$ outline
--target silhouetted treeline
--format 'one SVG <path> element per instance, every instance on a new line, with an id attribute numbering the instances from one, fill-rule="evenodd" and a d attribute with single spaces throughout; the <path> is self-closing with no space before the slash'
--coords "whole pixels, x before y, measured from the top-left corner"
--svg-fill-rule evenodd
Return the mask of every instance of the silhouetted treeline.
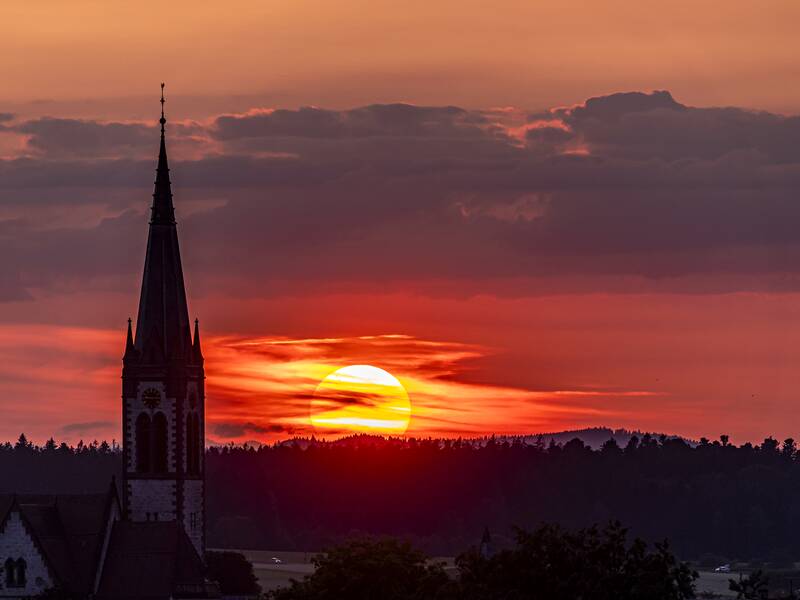
<path id="1" fill-rule="evenodd" d="M 0 446 L 0 493 L 80 493 L 106 491 L 112 476 L 121 477 L 121 450 L 115 443 L 99 442 L 95 441 L 88 443 L 80 442 L 74 446 L 69 446 L 65 443 L 58 443 L 52 438 L 41 446 L 33 445 L 22 433 L 16 443 L 6 442 Z"/>
<path id="2" fill-rule="evenodd" d="M 355 532 L 404 536 L 430 553 L 450 555 L 480 539 L 484 526 L 488 526 L 498 547 L 510 542 L 512 525 L 530 528 L 544 521 L 577 528 L 618 518 L 629 525 L 633 534 L 654 542 L 668 537 L 681 557 L 700 558 L 704 555 L 778 562 L 800 557 L 800 458 L 793 440 L 780 443 L 770 438 L 760 445 L 732 446 L 726 438 L 712 443 L 704 439 L 695 447 L 680 439 L 645 437 L 633 437 L 624 448 L 611 441 L 595 452 L 576 439 L 561 446 L 510 442 L 478 444 L 451 440 L 376 440 L 372 438 L 351 438 L 342 443 L 316 443 L 304 448 L 286 444 L 272 447 L 210 449 L 207 458 L 208 480 L 209 544 L 221 546 L 302 549 L 317 549 Z"/>
<path id="3" fill-rule="evenodd" d="M 696 560 L 707 554 L 729 559 L 752 559 L 776 563 L 800 557 L 800 457 L 793 439 L 782 443 L 769 438 L 759 445 L 732 446 L 723 435 L 720 441 L 701 440 L 695 447 L 680 439 L 634 436 L 623 448 L 611 440 L 595 451 L 577 439 L 562 445 L 522 441 L 388 440 L 361 435 L 332 443 L 301 441 L 270 446 L 210 448 L 206 453 L 208 541 L 210 547 L 317 550 L 355 533 L 385 534 L 405 537 L 431 554 L 450 555 L 478 541 L 486 525 L 499 549 L 512 542 L 511 526 L 531 528 L 544 521 L 574 528 L 620 519 L 630 526 L 632 534 L 653 541 L 669 538 L 679 556 Z M 111 446 L 95 443 L 72 448 L 54 443 L 42 449 L 19 443 L 0 446 L 0 492 L 18 491 L 33 492 L 101 490 L 120 469 L 121 454 Z"/>

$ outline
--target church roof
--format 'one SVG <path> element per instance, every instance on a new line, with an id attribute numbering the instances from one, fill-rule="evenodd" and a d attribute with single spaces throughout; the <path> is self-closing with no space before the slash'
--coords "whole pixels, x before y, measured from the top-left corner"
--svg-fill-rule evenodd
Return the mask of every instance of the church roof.
<path id="1" fill-rule="evenodd" d="M 100 567 L 102 571 L 96 596 L 98 600 L 124 599 L 129 600 L 150 600 L 172 598 L 218 598 L 217 586 L 206 581 L 204 564 L 180 523 L 173 521 L 135 523 L 121 520 L 112 521 L 110 511 L 119 505 L 114 484 L 108 492 L 97 494 L 52 495 L 0 495 L 0 529 L 12 511 L 17 510 L 35 545 L 41 553 L 56 584 L 77 597 L 85 597 L 94 593 Z M 108 537 L 108 545 L 103 556 L 104 542 Z"/>
<path id="2" fill-rule="evenodd" d="M 161 137 L 146 255 L 134 344 L 139 359 L 144 363 L 156 364 L 175 359 L 191 360 L 193 354 L 186 295 L 182 270 L 172 196 L 165 137 L 165 118 L 163 110 L 163 89 L 162 85 Z"/>
<path id="3" fill-rule="evenodd" d="M 97 595 L 98 600 L 124 599 L 129 600 L 149 600 L 172 597 L 213 598 L 218 596 L 216 586 L 205 581 L 203 563 L 180 523 L 172 521 L 146 522 L 118 521 L 114 525 L 99 589 Z"/>
<path id="4" fill-rule="evenodd" d="M 93 591 L 103 543 L 112 506 L 116 499 L 115 491 L 97 494 L 63 495 L 0 495 L 0 525 L 4 523 L 9 513 L 16 508 L 34 542 L 42 554 L 56 581 L 66 589 L 78 595 L 87 594 Z"/>

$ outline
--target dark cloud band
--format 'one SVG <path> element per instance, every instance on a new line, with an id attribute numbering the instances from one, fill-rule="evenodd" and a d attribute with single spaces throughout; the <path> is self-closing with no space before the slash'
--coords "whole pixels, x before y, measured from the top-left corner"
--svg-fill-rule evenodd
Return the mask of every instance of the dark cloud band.
<path id="1" fill-rule="evenodd" d="M 800 245 L 796 191 L 800 182 L 799 118 L 732 108 L 692 108 L 679 103 L 666 92 L 618 94 L 591 99 L 582 105 L 521 116 L 517 121 L 502 112 L 404 105 L 377 105 L 342 111 L 315 108 L 261 110 L 173 127 L 169 135 L 175 149 L 172 172 L 182 236 L 187 241 L 187 265 L 213 287 L 236 295 L 285 293 L 309 286 L 349 285 L 381 290 L 392 284 L 423 293 L 445 286 L 460 293 L 531 294 L 559 291 L 624 291 L 626 278 L 637 281 L 635 290 L 716 291 L 795 289 Z M 153 126 L 50 118 L 16 123 L 6 128 L 27 138 L 29 156 L 0 161 L 0 203 L 9 217 L 0 224 L 0 250 L 9 258 L 2 277 L 11 287 L 0 298 L 25 298 L 28 289 L 83 285 L 135 272 L 139 267 L 154 158 L 155 135 Z M 104 214 L 94 226 L 41 229 L 29 214 L 34 205 L 60 210 L 89 206 Z M 141 201 L 130 199 L 140 188 Z"/>

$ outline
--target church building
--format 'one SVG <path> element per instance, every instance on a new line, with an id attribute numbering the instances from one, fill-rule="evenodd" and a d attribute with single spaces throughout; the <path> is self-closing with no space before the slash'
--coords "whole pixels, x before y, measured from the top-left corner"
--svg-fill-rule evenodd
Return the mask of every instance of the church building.
<path id="1" fill-rule="evenodd" d="M 57 590 L 71 598 L 153 600 L 180 598 L 219 598 L 218 586 L 205 580 L 204 370 L 197 319 L 192 336 L 182 271 L 166 149 L 163 87 L 162 83 L 161 138 L 138 314 L 134 331 L 129 318 L 122 372 L 122 441 L 123 475 L 120 490 L 114 480 L 106 493 L 73 495 L 0 495 L 0 599 L 33 598 L 48 590 Z"/>

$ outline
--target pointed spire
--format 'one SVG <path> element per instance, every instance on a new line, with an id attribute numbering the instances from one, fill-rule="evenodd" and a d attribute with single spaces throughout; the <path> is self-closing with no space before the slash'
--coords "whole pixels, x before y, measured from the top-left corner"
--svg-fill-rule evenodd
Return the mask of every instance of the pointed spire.
<path id="1" fill-rule="evenodd" d="M 203 359 L 201 348 L 199 329 L 199 321 L 196 317 L 195 321 L 193 347 L 193 356 L 196 362 L 202 363 Z"/>
<path id="2" fill-rule="evenodd" d="M 139 361 L 149 364 L 158 364 L 166 360 L 190 360 L 192 348 L 191 329 L 188 313 L 170 183 L 165 140 L 165 127 L 166 119 L 163 112 L 164 97 L 162 84 L 162 107 L 160 148 L 148 240 L 134 343 Z"/>
<path id="3" fill-rule="evenodd" d="M 166 120 L 164 112 L 164 88 L 165 84 L 161 82 L 161 117 L 159 121 L 161 126 L 160 148 L 157 169 L 157 173 L 153 198 L 151 222 L 154 224 L 164 224 L 169 225 L 175 223 L 168 163 L 165 139 L 165 128 Z"/>
<path id="4" fill-rule="evenodd" d="M 124 359 L 132 358 L 136 353 L 136 349 L 134 343 L 132 328 L 132 319 L 130 318 L 128 319 L 127 332 L 126 347 L 124 357 Z"/>

